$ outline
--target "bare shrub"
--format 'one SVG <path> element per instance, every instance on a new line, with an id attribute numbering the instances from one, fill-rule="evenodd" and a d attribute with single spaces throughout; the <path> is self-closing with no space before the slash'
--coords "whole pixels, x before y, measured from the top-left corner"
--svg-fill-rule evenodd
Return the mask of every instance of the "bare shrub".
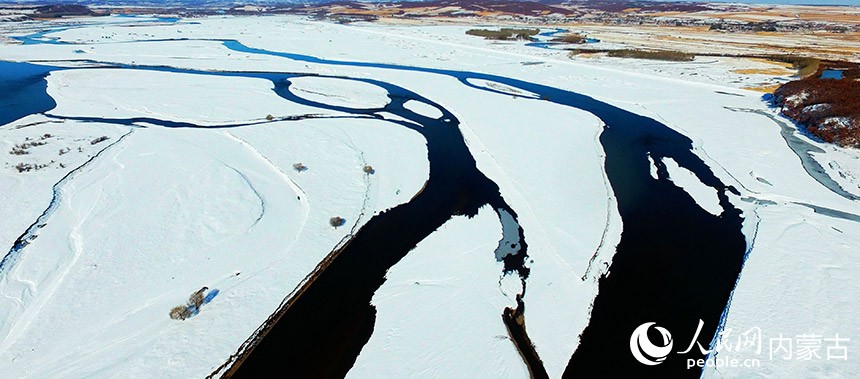
<path id="1" fill-rule="evenodd" d="M 21 173 L 25 172 L 36 171 L 49 166 L 50 162 L 49 164 L 37 164 L 25 163 L 21 162 L 23 163 L 18 163 L 15 167 L 18 172 Z"/>
<path id="2" fill-rule="evenodd" d="M 171 319 L 178 320 L 184 320 L 191 316 L 191 313 L 188 307 L 184 306 L 176 306 L 170 310 L 169 314 Z"/>
<path id="3" fill-rule="evenodd" d="M 47 142 L 41 141 L 31 141 L 29 137 L 24 141 L 29 141 L 20 144 L 16 144 L 9 153 L 13 155 L 24 155 L 29 154 L 28 149 L 32 147 L 41 146 L 47 144 Z"/>
<path id="4" fill-rule="evenodd" d="M 171 319 L 180 320 L 184 320 L 195 315 L 200 311 L 200 307 L 206 302 L 206 298 L 205 293 L 209 288 L 205 286 L 190 295 L 186 304 L 172 308 L 169 314 Z M 217 288 L 212 295 L 217 295 L 218 291 Z"/>
<path id="5" fill-rule="evenodd" d="M 205 296 L 204 298 L 204 293 L 209 287 L 204 287 L 191 295 L 188 300 L 188 307 L 195 307 L 199 308 L 204 302 Z"/>
<path id="6" fill-rule="evenodd" d="M 342 226 L 347 222 L 344 218 L 337 216 L 330 218 L 330 225 L 336 228 Z"/>
<path id="7" fill-rule="evenodd" d="M 16 155 L 25 155 L 30 154 L 28 153 L 30 152 L 25 149 L 18 147 L 20 146 L 16 146 L 12 148 L 12 149 L 9 153 L 9 154 Z"/>
<path id="8" fill-rule="evenodd" d="M 198 292 L 196 292 L 189 297 L 188 301 L 189 305 L 193 306 L 198 307 L 202 304 L 203 304 L 204 297 L 202 293 Z"/>

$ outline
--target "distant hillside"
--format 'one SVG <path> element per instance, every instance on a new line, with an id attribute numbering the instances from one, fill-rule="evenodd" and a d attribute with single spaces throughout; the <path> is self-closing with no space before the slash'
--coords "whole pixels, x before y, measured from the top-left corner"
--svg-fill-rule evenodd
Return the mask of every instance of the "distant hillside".
<path id="1" fill-rule="evenodd" d="M 55 4 L 53 5 L 46 5 L 37 7 L 32 17 L 41 18 L 57 18 L 65 16 L 83 16 L 96 15 L 91 9 L 84 5 L 74 4 Z"/>

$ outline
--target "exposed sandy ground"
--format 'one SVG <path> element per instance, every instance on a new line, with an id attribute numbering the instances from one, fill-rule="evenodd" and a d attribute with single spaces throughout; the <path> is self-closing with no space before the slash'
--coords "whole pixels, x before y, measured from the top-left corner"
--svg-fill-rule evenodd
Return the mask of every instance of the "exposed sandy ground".
<path id="1" fill-rule="evenodd" d="M 760 55 L 769 54 L 795 54 L 833 60 L 840 60 L 860 62 L 860 32 L 837 33 L 824 31 L 798 32 L 728 32 L 710 31 L 707 26 L 685 26 L 677 27 L 591 24 L 587 23 L 569 23 L 555 24 L 550 20 L 530 22 L 515 20 L 498 12 L 488 12 L 480 17 L 435 17 L 441 10 L 437 8 L 409 8 L 408 13 L 425 18 L 419 19 L 405 19 L 398 16 L 392 17 L 391 9 L 384 8 L 360 13 L 381 15 L 380 22 L 394 24 L 426 25 L 440 23 L 477 24 L 496 23 L 567 28 L 583 32 L 605 42 L 635 48 L 668 49 L 701 54 Z M 855 27 L 860 24 L 860 7 L 830 6 L 748 6 L 736 11 L 730 11 L 726 5 L 725 11 L 641 13 L 643 17 L 650 18 L 662 16 L 675 19 L 744 21 L 749 22 L 781 21 L 786 22 L 823 22 L 841 24 L 847 27 Z M 629 8 L 624 13 L 637 14 L 638 10 Z"/>
<path id="2" fill-rule="evenodd" d="M 767 54 L 796 54 L 814 56 L 819 58 L 837 60 L 860 61 L 860 34 L 856 33 L 835 34 L 829 33 L 803 34 L 805 35 L 774 33 L 725 33 L 709 31 L 699 27 L 637 27 L 629 26 L 579 25 L 573 26 L 585 31 L 591 36 L 609 42 L 635 47 L 676 50 L 701 54 L 712 54 L 716 53 L 744 55 Z"/>
<path id="3" fill-rule="evenodd" d="M 794 53 L 840 60 L 853 58 L 849 53 L 835 49 L 827 53 L 808 54 L 808 50 L 781 48 L 765 45 L 762 41 L 776 41 L 787 40 L 786 36 L 775 33 L 728 34 L 711 32 L 702 27 L 644 27 L 589 25 L 541 25 L 505 22 L 496 22 L 482 25 L 500 26 L 504 25 L 552 28 L 559 27 L 600 39 L 600 43 L 583 47 L 602 49 L 627 47 L 634 48 L 671 49 L 703 54 L 757 55 Z M 738 57 L 719 57 L 701 56 L 694 62 L 661 62 L 607 57 L 605 53 L 582 53 L 569 58 L 575 61 L 596 63 L 605 60 L 613 65 L 628 66 L 635 70 L 649 69 L 656 75 L 682 76 L 692 80 L 727 84 L 739 88 L 768 93 L 772 92 L 783 83 L 796 79 L 797 70 L 787 63 L 758 58 Z M 469 25 L 476 25 L 478 21 L 459 18 L 410 19 L 397 18 L 381 18 L 378 24 L 422 26 L 456 24 L 465 28 Z M 513 46 L 523 44 L 514 42 L 511 46 L 494 44 L 495 48 L 519 50 Z M 547 53 L 554 52 L 558 59 L 564 59 L 564 52 L 555 50 L 539 50 Z M 833 35 L 802 36 L 808 39 L 833 38 Z M 527 48 L 523 53 L 536 54 L 535 48 Z M 860 39 L 848 43 L 860 45 Z M 820 46 L 827 42 L 814 42 Z M 726 41 L 734 37 L 736 41 Z"/>
<path id="4" fill-rule="evenodd" d="M 837 22 L 856 24 L 860 23 L 860 8 L 845 6 L 827 6 L 779 5 L 761 6 L 751 5 L 732 11 L 724 6 L 725 11 L 683 12 L 658 12 L 648 14 L 655 16 L 699 18 L 715 18 L 728 20 L 749 21 L 782 21 L 795 20 Z"/>
<path id="5" fill-rule="evenodd" d="M 546 25 L 493 21 L 494 24 L 507 24 L 521 26 L 539 26 L 555 28 L 567 28 L 614 45 L 636 48 L 672 50 L 708 55 L 715 54 L 738 55 L 778 55 L 793 54 L 831 60 L 860 62 L 860 33 L 819 33 L 802 35 L 783 33 L 726 33 L 710 31 L 702 27 L 613 26 L 607 25 L 575 24 Z M 395 25 L 474 24 L 480 23 L 475 19 L 449 18 L 416 19 L 387 18 L 379 19 L 380 23 Z"/>

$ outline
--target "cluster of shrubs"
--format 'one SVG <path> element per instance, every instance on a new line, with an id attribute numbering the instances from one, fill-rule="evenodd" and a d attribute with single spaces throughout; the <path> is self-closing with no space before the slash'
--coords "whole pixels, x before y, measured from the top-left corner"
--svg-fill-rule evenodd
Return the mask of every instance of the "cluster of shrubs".
<path id="1" fill-rule="evenodd" d="M 24 155 L 29 154 L 29 150 L 28 152 L 27 149 L 20 145 L 16 145 L 10 150 L 9 154 L 16 155 Z"/>
<path id="2" fill-rule="evenodd" d="M 292 165 L 293 169 L 298 172 L 303 172 L 307 170 L 309 168 L 303 164 L 299 162 Z"/>
<path id="3" fill-rule="evenodd" d="M 198 314 L 202 305 L 207 303 L 217 295 L 220 292 L 216 289 L 204 295 L 208 289 L 208 287 L 204 287 L 199 290 L 191 294 L 186 304 L 184 305 L 177 306 L 171 309 L 169 313 L 170 318 L 176 320 L 184 320 Z"/>
<path id="4" fill-rule="evenodd" d="M 586 42 L 586 37 L 579 34 L 574 33 L 572 34 L 567 34 L 563 36 L 552 39 L 552 41 L 573 44 L 580 44 Z"/>
<path id="5" fill-rule="evenodd" d="M 695 60 L 695 54 L 678 51 L 662 50 L 617 49 L 576 49 L 567 49 L 571 58 L 578 54 L 591 53 L 605 53 L 611 57 L 642 59 L 668 61 L 683 62 Z"/>
<path id="6" fill-rule="evenodd" d="M 854 80 L 844 76 L 842 80 L 828 79 L 820 79 L 820 73 L 825 68 L 821 67 L 816 74 L 803 79 L 786 83 L 774 92 L 773 102 L 781 107 L 782 113 L 796 122 L 806 127 L 811 134 L 827 142 L 835 143 L 842 146 L 860 147 L 860 81 Z"/>
<path id="7" fill-rule="evenodd" d="M 650 50 L 628 49 L 607 50 L 607 56 L 613 57 L 643 59 L 669 61 L 691 61 L 695 58 L 694 54 L 685 52 L 665 50 Z"/>
<path id="8" fill-rule="evenodd" d="M 103 142 L 109 139 L 109 137 L 105 136 L 100 136 L 90 141 L 91 145 L 95 145 L 99 143 Z"/>
<path id="9" fill-rule="evenodd" d="M 25 172 L 36 171 L 49 166 L 50 164 L 51 163 L 46 164 L 22 163 L 18 163 L 15 167 L 18 172 L 21 173 Z M 53 163 L 53 161 L 50 162 Z"/>
<path id="10" fill-rule="evenodd" d="M 26 138 L 24 143 L 17 144 L 11 149 L 9 153 L 13 155 L 25 155 L 29 154 L 28 149 L 32 147 L 41 146 L 47 144 L 46 140 L 53 136 L 50 134 L 43 134 L 38 140 L 34 140 L 30 137 Z"/>
<path id="11" fill-rule="evenodd" d="M 470 35 L 484 37 L 485 39 L 498 40 L 517 40 L 521 39 L 526 40 L 531 40 L 533 36 L 538 34 L 541 30 L 537 29 L 531 29 L 501 28 L 500 30 L 478 29 L 471 29 L 466 31 L 466 35 Z"/>

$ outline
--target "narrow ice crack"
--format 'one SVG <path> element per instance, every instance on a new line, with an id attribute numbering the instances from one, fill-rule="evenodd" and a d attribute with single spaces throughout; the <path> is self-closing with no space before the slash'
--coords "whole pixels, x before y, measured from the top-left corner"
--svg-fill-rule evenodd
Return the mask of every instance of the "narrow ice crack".
<path id="1" fill-rule="evenodd" d="M 234 167 L 226 164 L 224 165 L 229 168 L 241 177 L 244 183 L 248 186 L 258 199 L 260 206 L 260 211 L 254 222 L 250 225 L 248 229 L 252 228 L 258 224 L 266 213 L 266 203 L 265 199 L 259 191 L 255 187 L 251 182 L 249 178 L 245 174 Z"/>

